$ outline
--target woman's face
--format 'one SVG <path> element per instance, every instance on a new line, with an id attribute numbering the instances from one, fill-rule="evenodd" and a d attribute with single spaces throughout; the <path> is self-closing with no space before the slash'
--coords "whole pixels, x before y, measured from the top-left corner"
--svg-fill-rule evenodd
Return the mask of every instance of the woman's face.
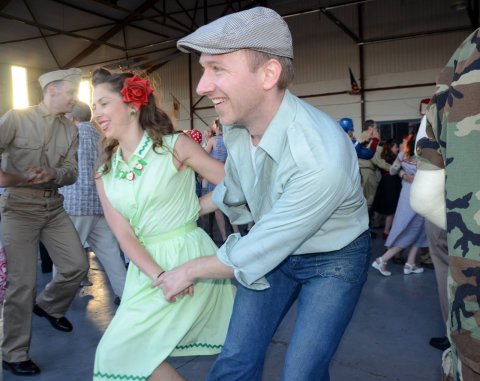
<path id="1" fill-rule="evenodd" d="M 122 138 L 127 132 L 133 121 L 136 117 L 136 114 L 131 115 L 133 110 L 131 106 L 123 101 L 120 93 L 113 90 L 110 84 L 105 83 L 95 86 L 93 94 L 93 117 L 100 128 L 107 138 L 111 139 L 122 140 Z"/>
<path id="2" fill-rule="evenodd" d="M 399 147 L 397 143 L 393 143 L 391 147 L 391 150 L 393 154 L 398 155 L 399 149 Z"/>

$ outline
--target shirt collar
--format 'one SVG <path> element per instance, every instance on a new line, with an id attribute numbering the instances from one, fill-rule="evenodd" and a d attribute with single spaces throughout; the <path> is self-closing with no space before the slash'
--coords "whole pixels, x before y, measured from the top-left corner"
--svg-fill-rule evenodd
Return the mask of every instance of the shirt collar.
<path id="1" fill-rule="evenodd" d="M 39 114 L 43 117 L 50 115 L 51 115 L 50 111 L 47 108 L 43 102 L 41 102 L 41 103 L 37 105 L 37 110 Z"/>
<path id="2" fill-rule="evenodd" d="M 296 97 L 286 90 L 284 97 L 277 112 L 265 131 L 258 146 L 270 156 L 277 164 L 281 158 L 283 150 L 283 143 L 286 138 L 286 131 L 293 122 L 296 116 Z M 246 140 L 251 138 L 249 133 L 245 126 L 239 125 L 231 125 L 229 126 L 224 126 L 224 139 L 229 149 L 229 144 L 239 140 L 247 142 L 247 147 L 250 147 Z"/>
<path id="3" fill-rule="evenodd" d="M 37 113 L 42 117 L 45 118 L 51 122 L 57 120 L 60 122 L 65 125 L 68 124 L 73 124 L 73 122 L 71 122 L 66 118 L 64 113 L 59 114 L 55 114 L 51 113 L 51 112 L 44 103 L 43 101 L 36 106 Z"/>
<path id="4" fill-rule="evenodd" d="M 295 118 L 296 112 L 296 107 L 295 98 L 287 89 L 284 96 L 284 97 L 277 112 L 267 128 L 260 141 L 259 145 L 274 161 L 279 162 L 281 158 L 283 150 L 283 142 L 286 138 L 286 131 Z"/>
<path id="5" fill-rule="evenodd" d="M 130 162 L 134 159 L 144 159 L 149 151 L 153 144 L 152 140 L 146 131 L 144 131 L 142 138 L 137 147 L 135 151 L 131 156 L 128 161 Z M 118 165 L 126 165 L 122 158 L 121 153 L 120 147 L 118 147 L 113 156 L 112 169 L 115 170 Z"/>

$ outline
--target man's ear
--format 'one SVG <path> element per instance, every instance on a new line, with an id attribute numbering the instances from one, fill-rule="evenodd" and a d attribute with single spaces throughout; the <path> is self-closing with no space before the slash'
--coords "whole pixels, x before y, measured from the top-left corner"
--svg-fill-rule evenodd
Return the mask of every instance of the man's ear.
<path id="1" fill-rule="evenodd" d="M 56 89 L 54 85 L 50 84 L 48 84 L 45 90 L 45 93 L 50 95 L 54 95 L 56 91 Z"/>
<path id="2" fill-rule="evenodd" d="M 282 67 L 279 61 L 275 59 L 270 59 L 263 64 L 264 78 L 264 84 L 263 86 L 265 90 L 269 90 L 276 86 L 279 80 L 280 76 L 282 72 Z"/>

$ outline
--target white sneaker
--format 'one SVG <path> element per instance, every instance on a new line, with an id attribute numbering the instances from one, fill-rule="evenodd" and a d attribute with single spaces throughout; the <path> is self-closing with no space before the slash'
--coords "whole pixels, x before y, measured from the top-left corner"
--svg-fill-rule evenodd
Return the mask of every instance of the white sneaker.
<path id="1" fill-rule="evenodd" d="M 405 263 L 403 271 L 405 275 L 408 275 L 413 273 L 418 274 L 423 273 L 424 269 L 423 267 L 420 267 L 415 264 L 412 265 L 408 263 Z"/>
<path id="2" fill-rule="evenodd" d="M 391 276 L 391 272 L 386 270 L 386 268 L 387 262 L 383 261 L 381 257 L 379 257 L 372 263 L 372 267 L 379 271 L 383 276 Z"/>

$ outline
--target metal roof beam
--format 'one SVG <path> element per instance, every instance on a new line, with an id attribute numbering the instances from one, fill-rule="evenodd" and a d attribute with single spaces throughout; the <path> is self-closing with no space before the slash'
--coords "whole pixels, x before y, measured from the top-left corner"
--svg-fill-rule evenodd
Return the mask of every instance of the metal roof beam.
<path id="1" fill-rule="evenodd" d="M 52 31 L 60 34 L 72 37 L 89 41 L 93 44 L 98 45 L 104 45 L 120 50 L 124 50 L 124 47 L 95 39 L 84 36 L 74 33 L 66 31 L 61 30 L 47 25 L 34 22 L 30 20 L 8 14 L 4 12 L 0 12 L 0 17 L 3 18 L 15 21 L 39 28 Z"/>
<path id="2" fill-rule="evenodd" d="M 404 39 L 415 38 L 437 34 L 441 34 L 464 31 L 470 31 L 472 26 L 462 26 L 464 27 L 459 27 L 443 29 L 426 31 L 422 32 L 418 32 L 406 34 L 390 36 L 383 37 L 370 39 L 366 39 L 362 41 L 358 42 L 358 45 L 364 45 L 392 41 Z"/>
<path id="3" fill-rule="evenodd" d="M 103 18 L 107 20 L 112 21 L 116 24 L 120 21 L 107 15 L 92 11 L 74 4 L 72 4 L 62 0 L 49 0 L 58 3 L 71 8 L 74 9 L 99 17 Z M 163 34 L 147 28 L 145 28 L 141 26 L 131 24 L 129 27 L 136 29 L 141 30 L 145 32 L 160 36 L 162 37 L 169 38 L 170 36 Z M 97 27 L 100 27 L 105 25 L 101 25 Z"/>
<path id="4" fill-rule="evenodd" d="M 177 20 L 173 18 L 168 14 L 165 13 L 154 6 L 158 0 L 153 2 L 152 6 L 150 7 L 159 13 L 159 15 L 172 21 L 183 26 L 186 30 L 178 29 L 180 28 L 165 23 L 160 21 L 156 20 L 159 16 L 155 16 L 145 17 L 144 14 L 137 9 L 133 10 L 119 6 L 110 2 L 103 0 L 92 0 L 105 6 L 116 10 L 121 11 L 131 16 L 135 16 L 135 21 L 151 21 L 155 23 L 183 33 L 188 33 L 188 28 Z"/>
<path id="5" fill-rule="evenodd" d="M 12 40 L 0 41 L 0 45 L 4 45 L 5 44 L 21 42 L 34 40 L 43 38 L 43 36 L 37 36 L 33 37 L 29 37 L 18 39 Z M 92 26 L 94 27 L 80 28 L 81 29 L 70 30 L 70 32 L 74 33 L 95 29 L 100 27 L 98 26 Z M 62 35 L 62 33 L 58 32 L 54 33 L 46 34 L 43 35 L 47 38 Z M 110 23 L 108 24 L 103 24 L 101 27 L 113 26 L 117 23 Z"/>
<path id="6" fill-rule="evenodd" d="M 57 65 L 57 67 L 60 67 L 60 64 L 52 49 L 51 48 L 49 43 L 44 34 L 43 30 L 40 28 L 38 28 L 38 30 L 42 37 L 53 59 Z M 24 3 L 34 22 L 38 22 L 37 21 L 34 14 L 26 0 L 24 0 Z"/>
<path id="7" fill-rule="evenodd" d="M 328 10 L 324 8 L 320 8 L 320 11 L 328 18 L 339 28 L 353 40 L 354 40 L 354 42 L 358 43 L 360 42 L 360 38 L 353 32 L 335 16 L 329 11 Z"/>
<path id="8" fill-rule="evenodd" d="M 124 19 L 120 21 L 117 25 L 112 28 L 99 37 L 99 41 L 107 41 L 117 33 L 124 27 L 129 24 L 137 18 L 139 14 L 141 14 L 152 7 L 158 0 L 147 0 L 142 4 L 133 12 Z M 92 44 L 85 49 L 67 63 L 64 67 L 72 67 L 80 61 L 92 53 L 98 48 L 98 44 Z M 122 49 L 125 50 L 125 48 Z"/>
<path id="9" fill-rule="evenodd" d="M 7 6 L 9 4 L 10 0 L 0 0 L 0 10 L 1 10 Z"/>

